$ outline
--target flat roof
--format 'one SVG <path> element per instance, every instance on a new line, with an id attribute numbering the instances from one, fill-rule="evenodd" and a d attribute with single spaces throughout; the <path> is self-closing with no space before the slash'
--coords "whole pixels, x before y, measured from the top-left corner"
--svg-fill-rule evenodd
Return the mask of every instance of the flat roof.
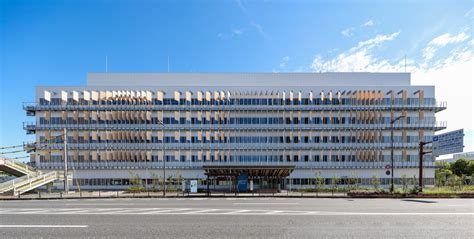
<path id="1" fill-rule="evenodd" d="M 298 87 L 311 86 L 410 86 L 410 73 L 382 73 L 360 72 L 325 72 L 323 73 L 88 73 L 87 78 L 87 86 L 181 86 L 185 87 L 200 86 L 219 86 L 228 87 L 232 86 L 243 87 L 274 86 L 278 87 L 285 86 L 294 86 Z"/>

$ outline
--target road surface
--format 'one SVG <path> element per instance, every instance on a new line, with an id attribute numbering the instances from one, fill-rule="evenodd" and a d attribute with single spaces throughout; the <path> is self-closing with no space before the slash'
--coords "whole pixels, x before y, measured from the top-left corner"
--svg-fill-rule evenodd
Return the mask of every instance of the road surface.
<path id="1" fill-rule="evenodd" d="M 312 199 L 260 198 L 197 198 L 159 199 L 90 199 L 19 201 L 0 201 L 0 238 L 77 238 L 90 237 L 113 238 L 474 238 L 474 200 L 470 199 Z"/>

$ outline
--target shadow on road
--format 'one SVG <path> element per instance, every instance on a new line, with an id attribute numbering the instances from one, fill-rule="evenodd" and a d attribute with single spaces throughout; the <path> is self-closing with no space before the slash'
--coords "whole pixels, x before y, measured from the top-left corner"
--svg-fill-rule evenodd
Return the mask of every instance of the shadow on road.
<path id="1" fill-rule="evenodd" d="M 437 203 L 437 201 L 424 200 L 410 199 L 405 199 L 401 201 L 413 202 L 424 203 Z"/>

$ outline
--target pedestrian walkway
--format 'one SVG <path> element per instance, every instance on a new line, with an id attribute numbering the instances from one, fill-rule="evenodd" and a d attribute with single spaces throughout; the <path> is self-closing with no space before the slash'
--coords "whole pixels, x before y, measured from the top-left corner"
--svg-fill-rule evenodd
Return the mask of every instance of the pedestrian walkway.
<path id="1" fill-rule="evenodd" d="M 17 178 L 0 184 L 0 194 L 11 193 L 14 197 L 57 180 L 63 180 L 63 175 L 55 171 L 45 173 L 30 167 L 26 164 L 18 162 L 14 160 L 4 158 L 0 156 L 0 171 L 4 171 L 19 178 Z"/>

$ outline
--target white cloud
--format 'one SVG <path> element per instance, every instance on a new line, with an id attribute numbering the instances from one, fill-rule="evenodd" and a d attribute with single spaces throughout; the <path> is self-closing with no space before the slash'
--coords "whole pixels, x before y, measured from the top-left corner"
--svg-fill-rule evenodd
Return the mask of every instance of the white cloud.
<path id="1" fill-rule="evenodd" d="M 270 38 L 268 34 L 266 33 L 261 25 L 255 22 L 251 22 L 252 27 L 254 27 L 260 35 L 264 37 L 265 38 L 269 39 Z"/>
<path id="2" fill-rule="evenodd" d="M 448 33 L 441 35 L 435 38 L 431 41 L 430 41 L 429 45 L 444 46 L 448 44 L 461 42 L 466 40 L 470 37 L 468 35 L 463 32 L 462 32 L 457 35 L 453 36 L 452 35 Z"/>
<path id="3" fill-rule="evenodd" d="M 385 42 L 394 40 L 400 33 L 400 31 L 386 35 L 380 35 L 368 40 L 359 42 L 357 45 L 346 51 L 341 53 L 334 58 L 325 60 L 319 55 L 314 58 L 311 67 L 311 69 L 315 71 L 345 71 L 349 72 L 354 71 L 399 71 L 403 66 L 404 62 L 400 62 L 396 65 L 392 65 L 386 60 L 378 60 L 372 53 L 373 48 L 380 45 Z"/>
<path id="4" fill-rule="evenodd" d="M 262 36 L 267 39 L 270 39 L 270 37 L 264 30 L 262 26 L 262 25 L 255 21 L 254 20 L 250 13 L 244 5 L 242 1 L 240 0 L 235 0 L 236 3 L 238 7 L 243 14 L 248 20 L 249 21 L 251 26 Z"/>
<path id="5" fill-rule="evenodd" d="M 428 43 L 427 47 L 423 49 L 423 56 L 425 60 L 429 60 L 433 58 L 435 54 L 439 49 L 444 47 L 449 44 L 453 44 L 463 42 L 470 38 L 466 33 L 462 32 L 454 36 L 448 33 L 443 34 L 433 39 Z"/>
<path id="6" fill-rule="evenodd" d="M 371 20 L 368 21 L 363 24 L 362 25 L 362 26 L 367 27 L 373 26 L 374 24 L 375 23 Z"/>
<path id="7" fill-rule="evenodd" d="M 354 32 L 355 28 L 354 27 L 350 27 L 350 28 L 345 29 L 342 31 L 341 32 L 342 35 L 348 37 L 352 36 Z"/>
<path id="8" fill-rule="evenodd" d="M 472 17 L 474 14 L 473 15 L 474 11 L 474 8 L 471 8 L 469 11 L 464 14 L 464 17 Z"/>
<path id="9" fill-rule="evenodd" d="M 341 34 L 346 37 L 350 37 L 354 35 L 356 28 L 356 27 L 349 27 L 341 31 Z M 374 22 L 372 20 L 368 20 L 368 21 L 364 23 L 358 27 L 357 28 L 370 27 L 374 25 Z"/>
<path id="10" fill-rule="evenodd" d="M 474 76 L 473 70 L 474 62 L 472 52 L 463 52 L 466 57 L 455 60 L 446 60 L 444 65 L 436 68 L 431 68 L 426 70 L 422 69 L 412 74 L 412 84 L 417 85 L 435 85 L 435 89 L 436 99 L 440 101 L 447 101 L 447 109 L 436 114 L 437 121 L 447 121 L 447 131 L 464 128 L 466 136 L 465 141 L 465 147 L 464 151 L 474 151 L 474 143 L 473 139 L 467 137 L 472 137 L 474 130 L 474 100 L 473 96 L 474 84 L 473 86 Z"/>
<path id="11" fill-rule="evenodd" d="M 243 34 L 243 29 L 232 29 L 232 33 L 235 35 L 239 35 Z"/>
<path id="12" fill-rule="evenodd" d="M 464 151 L 474 151 L 474 98 L 472 93 L 474 90 L 474 56 L 472 48 L 473 44 L 472 40 L 466 43 L 465 41 L 470 37 L 461 33 L 454 36 L 448 34 L 444 34 L 430 41 L 426 46 L 445 46 L 448 44 L 453 44 L 453 49 L 447 53 L 444 57 L 434 62 L 424 58 L 417 65 L 413 59 L 407 59 L 407 72 L 412 72 L 412 85 L 435 85 L 435 91 L 436 99 L 440 101 L 448 101 L 447 110 L 441 112 L 436 114 L 437 121 L 448 121 L 448 131 L 464 128 L 466 134 Z M 376 72 L 403 72 L 405 64 L 404 59 L 394 62 L 385 59 L 381 59 L 377 57 L 376 47 L 388 41 L 394 40 L 399 35 L 399 31 L 388 35 L 380 35 L 368 40 L 360 42 L 355 46 L 330 59 L 324 59 L 318 55 L 313 59 L 311 66 L 312 71 L 353 71 Z M 426 53 L 424 48 L 420 53 Z"/>
<path id="13" fill-rule="evenodd" d="M 281 61 L 279 65 L 280 68 L 283 68 L 287 66 L 287 62 L 291 59 L 290 58 L 289 56 L 284 56 Z"/>
<path id="14" fill-rule="evenodd" d="M 240 28 L 234 28 L 229 32 L 223 33 L 219 33 L 218 36 L 221 39 L 226 39 L 230 38 L 244 34 L 245 30 L 246 29 Z"/>

